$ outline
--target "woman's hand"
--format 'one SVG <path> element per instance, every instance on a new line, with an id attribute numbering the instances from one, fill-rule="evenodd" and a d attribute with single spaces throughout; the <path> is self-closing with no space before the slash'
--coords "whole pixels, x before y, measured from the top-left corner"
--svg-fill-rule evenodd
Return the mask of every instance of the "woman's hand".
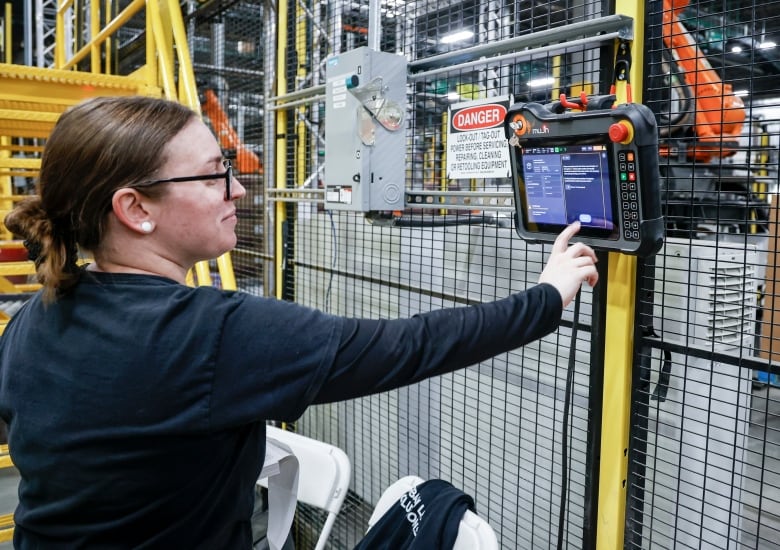
<path id="1" fill-rule="evenodd" d="M 598 274 L 595 264 L 597 260 L 595 252 L 588 246 L 579 242 L 569 247 L 569 240 L 580 230 L 580 222 L 575 222 L 562 231 L 554 242 L 551 255 L 539 277 L 539 283 L 549 283 L 558 290 L 562 297 L 563 307 L 567 306 L 575 296 L 581 285 L 585 281 L 592 287 L 598 282 Z"/>

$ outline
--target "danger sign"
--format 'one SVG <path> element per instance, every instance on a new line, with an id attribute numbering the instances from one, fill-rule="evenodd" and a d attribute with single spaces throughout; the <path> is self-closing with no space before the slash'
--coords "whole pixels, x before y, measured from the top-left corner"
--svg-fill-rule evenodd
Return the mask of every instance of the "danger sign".
<path id="1" fill-rule="evenodd" d="M 503 128 L 504 118 L 509 108 L 510 97 L 486 99 L 455 104 L 450 107 L 447 141 L 447 177 L 451 179 L 492 178 L 506 178 L 510 176 L 510 165 L 509 148 Z"/>
<path id="2" fill-rule="evenodd" d="M 453 113 L 452 118 L 452 125 L 455 130 L 460 131 L 466 131 L 492 128 L 501 125 L 507 112 L 506 105 L 490 103 L 492 104 L 482 105 L 464 108 Z"/>

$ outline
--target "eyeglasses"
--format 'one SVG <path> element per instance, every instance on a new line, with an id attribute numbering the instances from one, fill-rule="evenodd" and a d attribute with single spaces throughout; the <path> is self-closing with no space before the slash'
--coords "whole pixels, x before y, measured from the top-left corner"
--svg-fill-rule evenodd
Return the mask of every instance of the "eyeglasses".
<path id="1" fill-rule="evenodd" d="M 232 163 L 228 159 L 222 162 L 226 169 L 224 173 L 211 174 L 191 176 L 184 176 L 162 179 L 147 181 L 131 185 L 131 187 L 137 188 L 149 187 L 157 184 L 196 181 L 216 179 L 225 179 L 225 200 L 228 201 L 232 199 L 231 190 L 231 185 L 233 177 Z"/>

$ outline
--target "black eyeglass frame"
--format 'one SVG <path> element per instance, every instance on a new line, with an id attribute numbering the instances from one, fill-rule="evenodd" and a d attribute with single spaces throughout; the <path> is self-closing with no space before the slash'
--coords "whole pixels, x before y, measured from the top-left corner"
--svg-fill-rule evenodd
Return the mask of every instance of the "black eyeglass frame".
<path id="1" fill-rule="evenodd" d="M 184 176 L 153 180 L 138 183 L 129 186 L 135 188 L 141 188 L 150 187 L 154 185 L 165 183 L 171 183 L 197 181 L 225 178 L 225 200 L 230 201 L 232 197 L 231 190 L 231 185 L 233 177 L 233 168 L 230 160 L 225 160 L 224 163 L 226 168 L 226 172 L 220 173 L 191 176 Z"/>

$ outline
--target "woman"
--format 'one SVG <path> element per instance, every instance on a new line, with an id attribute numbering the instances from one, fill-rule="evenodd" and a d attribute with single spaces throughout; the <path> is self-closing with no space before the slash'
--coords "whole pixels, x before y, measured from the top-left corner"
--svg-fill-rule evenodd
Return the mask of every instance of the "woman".
<path id="1" fill-rule="evenodd" d="M 21 475 L 15 537 L 16 547 L 76 547 L 251 548 L 250 522 L 255 483 L 265 452 L 265 420 L 295 420 L 308 405 L 347 399 L 384 391 L 467 366 L 549 334 L 559 325 L 562 308 L 571 301 L 583 281 L 596 284 L 595 254 L 584 244 L 567 245 L 578 226 L 569 227 L 559 236 L 537 287 L 493 303 L 437 311 L 401 320 L 358 320 L 333 316 L 290 303 L 207 287 L 186 287 L 185 276 L 196 262 L 216 257 L 235 246 L 236 201 L 246 194 L 240 182 L 234 179 L 211 132 L 190 109 L 161 99 L 136 97 L 90 99 L 62 114 L 47 142 L 40 171 L 39 196 L 21 203 L 5 218 L 7 228 L 26 239 L 43 287 L 11 320 L 0 343 L 0 416 L 8 422 L 11 455 Z M 77 266 L 79 249 L 95 259 L 85 269 Z"/>

